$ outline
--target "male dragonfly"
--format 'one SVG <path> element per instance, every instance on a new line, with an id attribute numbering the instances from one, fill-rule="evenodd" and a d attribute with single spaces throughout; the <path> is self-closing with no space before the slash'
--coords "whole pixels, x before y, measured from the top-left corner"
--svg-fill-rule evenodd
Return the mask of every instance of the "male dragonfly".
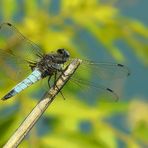
<path id="1" fill-rule="evenodd" d="M 10 70 L 12 74 L 16 72 L 16 73 L 22 71 L 23 74 L 24 72 L 22 67 L 22 63 L 27 66 L 30 70 L 30 74 L 27 75 L 25 79 L 20 80 L 20 82 L 13 87 L 6 95 L 2 97 L 2 100 L 6 100 L 14 96 L 19 93 L 23 90 L 40 80 L 47 77 L 48 79 L 48 84 L 49 82 L 51 77 L 56 75 L 62 73 L 64 69 L 64 65 L 70 61 L 71 60 L 70 55 L 70 53 L 65 49 L 59 49 L 54 52 L 48 53 L 44 53 L 42 49 L 33 42 L 28 39 L 18 31 L 16 27 L 9 23 L 2 23 L 0 26 L 0 61 L 3 65 L 7 65 L 5 66 L 0 71 L 0 75 L 4 69 L 5 73 L 5 74 L 9 75 Z M 84 70 L 83 74 L 84 73 L 87 73 L 92 72 L 93 74 L 98 76 L 98 79 L 102 79 L 106 80 L 120 78 L 128 76 L 130 74 L 128 68 L 125 66 L 121 64 L 103 63 L 99 63 L 87 60 L 82 60 L 81 66 L 76 70 L 79 71 Z M 101 86 L 97 82 L 95 85 L 95 81 L 88 80 L 89 76 L 85 79 L 78 79 L 74 76 L 71 78 L 73 82 L 80 86 L 84 86 L 93 87 L 99 91 L 99 90 L 103 90 L 103 91 L 108 93 L 113 96 L 116 101 L 118 99 L 118 95 L 110 88 Z"/>

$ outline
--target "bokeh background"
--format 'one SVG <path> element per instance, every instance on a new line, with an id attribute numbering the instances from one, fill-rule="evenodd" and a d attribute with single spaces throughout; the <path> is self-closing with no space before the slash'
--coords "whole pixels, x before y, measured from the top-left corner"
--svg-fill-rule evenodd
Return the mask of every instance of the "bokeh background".
<path id="1" fill-rule="evenodd" d="M 5 22 L 9 22 L 15 25 L 23 34 L 36 43 L 47 52 L 53 51 L 59 48 L 64 48 L 68 49 L 72 56 L 90 60 L 100 61 L 122 63 L 128 66 L 131 72 L 131 76 L 125 79 L 115 82 L 115 87 L 119 89 L 120 101 L 111 103 L 101 103 L 98 101 L 93 101 L 93 93 L 86 99 L 78 96 L 76 91 L 66 87 L 62 92 L 67 96 L 65 101 L 59 94 L 55 100 L 46 111 L 32 130 L 19 147 L 44 148 L 48 147 L 55 148 L 114 148 L 118 147 L 122 148 L 126 147 L 133 148 L 148 148 L 148 88 L 147 84 L 148 80 L 148 31 L 147 27 L 148 21 L 147 13 L 148 0 L 72 0 L 74 1 L 66 0 L 0 0 L 0 23 Z M 38 101 L 37 96 L 41 94 L 43 89 L 35 85 L 15 98 L 5 101 L 0 101 L 0 147 L 4 144 L 32 109 Z M 4 96 L 3 92 L 4 88 L 0 85 L 0 96 Z M 4 79 L 0 74 L 0 80 Z"/>

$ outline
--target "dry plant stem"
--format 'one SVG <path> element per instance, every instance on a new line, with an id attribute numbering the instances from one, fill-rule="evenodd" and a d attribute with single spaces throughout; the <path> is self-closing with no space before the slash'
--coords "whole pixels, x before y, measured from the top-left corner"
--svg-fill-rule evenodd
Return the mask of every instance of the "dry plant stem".
<path id="1" fill-rule="evenodd" d="M 49 91 L 38 103 L 35 107 L 26 118 L 15 132 L 10 138 L 7 143 L 2 147 L 6 148 L 13 148 L 17 147 L 24 138 L 35 124 L 37 121 L 41 116 L 54 99 L 55 97 L 69 79 L 78 67 L 80 65 L 81 61 L 82 60 L 76 59 L 74 59 L 69 65 L 62 75 L 59 77 L 56 83 L 56 86 L 58 87 L 52 87 Z"/>

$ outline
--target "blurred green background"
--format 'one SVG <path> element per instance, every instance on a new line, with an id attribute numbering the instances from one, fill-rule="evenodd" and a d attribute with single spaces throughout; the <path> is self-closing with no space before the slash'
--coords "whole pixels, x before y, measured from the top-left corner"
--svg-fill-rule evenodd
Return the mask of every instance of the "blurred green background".
<path id="1" fill-rule="evenodd" d="M 133 148 L 144 148 L 148 147 L 148 89 L 147 85 L 148 79 L 148 31 L 147 27 L 148 21 L 147 12 L 148 0 L 72 0 L 74 1 L 66 0 L 0 0 L 0 23 L 5 22 L 9 22 L 15 25 L 23 34 L 36 43 L 47 52 L 53 51 L 59 48 L 65 48 L 75 57 L 84 58 L 99 61 L 123 63 L 129 67 L 131 71 L 131 76 L 124 80 L 121 80 L 120 85 L 116 81 L 116 88 L 120 88 L 119 90 L 120 98 L 119 102 L 107 103 L 101 103 L 98 101 L 91 103 L 94 98 L 92 93 L 89 101 L 84 98 L 78 98 L 76 91 L 69 89 L 64 89 L 63 92 L 66 96 L 65 102 L 59 94 L 32 130 L 19 147 L 44 148 L 48 147 L 53 148 L 114 148 L 118 147 L 122 148 L 126 147 Z M 38 101 L 34 95 L 36 94 L 40 94 L 41 90 L 37 85 L 27 90 L 17 97 L 4 102 L 0 100 L 0 147 L 4 144 L 28 114 Z M 3 92 L 3 86 L 0 86 L 0 96 L 4 95 Z M 33 95 L 28 95 L 29 90 Z"/>

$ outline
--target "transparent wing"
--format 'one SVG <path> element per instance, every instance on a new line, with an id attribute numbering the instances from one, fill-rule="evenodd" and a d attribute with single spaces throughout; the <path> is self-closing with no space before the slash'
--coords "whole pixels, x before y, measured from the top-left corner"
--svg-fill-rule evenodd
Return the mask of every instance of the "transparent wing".
<path id="1" fill-rule="evenodd" d="M 121 64 L 111 63 L 104 63 L 85 60 L 83 60 L 81 66 L 80 64 L 79 70 L 81 67 L 81 71 L 85 71 L 87 74 L 87 71 L 91 72 L 94 75 L 98 75 L 96 76 L 100 79 L 106 80 L 110 80 L 122 78 L 126 77 L 130 75 L 130 72 L 127 66 Z"/>
<path id="2" fill-rule="evenodd" d="M 81 92 L 87 96 L 85 97 L 90 96 L 87 94 L 95 94 L 101 96 L 103 96 L 104 100 L 102 101 L 106 101 L 106 99 L 109 101 L 117 101 L 119 98 L 118 94 L 113 89 L 114 81 L 111 80 L 113 80 L 126 77 L 130 75 L 129 68 L 121 64 L 107 63 L 101 63 L 87 60 L 83 60 L 82 62 L 74 74 L 71 79 L 72 82 L 79 87 Z M 119 83 L 118 85 L 120 85 Z"/>
<path id="3" fill-rule="evenodd" d="M 21 59 L 22 58 L 28 60 L 37 60 L 35 59 L 42 55 L 43 51 L 34 43 L 21 34 L 12 24 L 8 23 L 4 23 L 0 25 L 0 49 L 2 52 L 6 52 L 11 55 L 16 57 L 17 58 Z"/>
<path id="4" fill-rule="evenodd" d="M 93 95 L 93 98 L 99 98 L 100 101 L 105 102 L 114 102 L 119 100 L 119 96 L 118 95 L 113 89 L 103 86 L 103 85 L 92 82 L 91 82 L 87 80 L 84 81 L 84 80 L 73 77 L 69 80 L 77 87 L 75 88 L 80 89 L 76 91 L 79 92 L 82 96 L 86 98 L 91 99 Z"/>
<path id="5" fill-rule="evenodd" d="M 36 61 L 43 55 L 43 51 L 34 43 L 21 34 L 12 24 L 8 23 L 4 23 L 0 25 L 0 61 L 3 66 L 3 69 L 0 70 L 1 74 L 3 71 L 7 75 L 15 74 L 15 77 L 17 77 L 20 72 L 22 76 L 27 72 L 29 68 L 27 60 L 28 61 L 32 61 L 32 62 Z"/>

